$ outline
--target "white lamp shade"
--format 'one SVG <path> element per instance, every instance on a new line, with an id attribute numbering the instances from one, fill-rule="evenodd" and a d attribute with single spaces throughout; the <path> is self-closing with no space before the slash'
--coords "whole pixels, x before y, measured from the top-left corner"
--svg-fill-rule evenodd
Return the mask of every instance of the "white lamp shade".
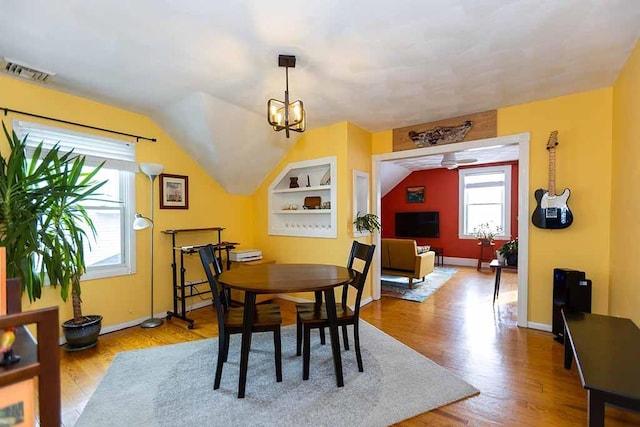
<path id="1" fill-rule="evenodd" d="M 155 177 L 162 173 L 164 167 L 162 164 L 154 163 L 141 163 L 140 166 L 141 171 L 150 177 Z"/>
<path id="2" fill-rule="evenodd" d="M 151 220 L 137 213 L 133 223 L 133 229 L 137 231 L 145 229 L 150 227 L 152 224 Z"/>

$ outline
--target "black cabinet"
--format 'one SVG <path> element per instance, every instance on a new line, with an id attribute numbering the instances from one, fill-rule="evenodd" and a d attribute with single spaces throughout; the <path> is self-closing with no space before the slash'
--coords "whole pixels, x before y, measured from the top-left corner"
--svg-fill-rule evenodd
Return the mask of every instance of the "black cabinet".
<path id="1" fill-rule="evenodd" d="M 570 311 L 587 312 L 591 313 L 591 299 L 592 287 L 591 280 L 586 279 L 585 272 L 566 268 L 555 268 L 553 274 L 553 301 L 552 324 L 552 331 L 555 336 L 557 341 L 564 342 L 564 325 L 561 310 Z"/>

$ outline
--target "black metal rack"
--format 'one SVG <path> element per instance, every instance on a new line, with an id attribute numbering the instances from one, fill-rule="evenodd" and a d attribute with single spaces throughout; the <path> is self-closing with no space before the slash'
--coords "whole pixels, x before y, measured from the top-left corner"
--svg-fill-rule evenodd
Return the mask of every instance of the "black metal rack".
<path id="1" fill-rule="evenodd" d="M 212 292 L 210 290 L 202 291 L 197 290 L 196 286 L 207 282 L 205 280 L 187 281 L 185 277 L 184 256 L 196 253 L 204 244 L 194 245 L 176 246 L 176 237 L 179 233 L 192 232 L 217 232 L 217 243 L 213 243 L 220 263 L 222 266 L 222 252 L 226 252 L 227 270 L 230 266 L 229 251 L 240 243 L 234 242 L 221 241 L 221 234 L 224 228 L 220 227 L 211 227 L 209 228 L 177 229 L 162 230 L 162 233 L 171 235 L 172 239 L 172 262 L 173 284 L 173 311 L 167 311 L 166 319 L 169 321 L 174 317 L 182 320 L 188 323 L 188 328 L 193 330 L 194 324 L 194 320 L 186 316 L 186 299 Z M 177 256 L 179 252 L 179 269 Z"/>

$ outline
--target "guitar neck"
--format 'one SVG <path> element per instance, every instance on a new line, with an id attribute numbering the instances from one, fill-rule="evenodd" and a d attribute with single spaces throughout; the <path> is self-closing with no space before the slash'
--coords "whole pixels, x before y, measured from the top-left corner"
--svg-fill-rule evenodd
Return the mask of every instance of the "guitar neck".
<path id="1" fill-rule="evenodd" d="M 556 195 L 555 182 L 555 147 L 551 147 L 553 148 L 549 148 L 549 180 L 548 193 L 552 195 Z"/>

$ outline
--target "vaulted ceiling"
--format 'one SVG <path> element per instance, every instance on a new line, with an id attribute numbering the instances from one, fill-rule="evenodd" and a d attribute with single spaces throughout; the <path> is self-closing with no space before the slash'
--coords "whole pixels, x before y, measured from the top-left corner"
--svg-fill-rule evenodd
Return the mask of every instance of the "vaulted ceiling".
<path id="1" fill-rule="evenodd" d="M 299 0 L 162 1 L 158 0 L 0 0 L 0 55 L 55 74 L 47 86 L 150 116 L 230 193 L 251 194 L 295 140 L 273 131 L 266 123 L 266 103 L 269 98 L 283 99 L 285 70 L 277 66 L 278 53 L 297 55 L 297 66 L 289 72 L 291 98 L 303 100 L 308 118 L 308 130 L 346 120 L 373 132 L 599 88 L 612 85 L 640 33 L 640 3 L 636 0 L 449 0 L 445 1 Z"/>

